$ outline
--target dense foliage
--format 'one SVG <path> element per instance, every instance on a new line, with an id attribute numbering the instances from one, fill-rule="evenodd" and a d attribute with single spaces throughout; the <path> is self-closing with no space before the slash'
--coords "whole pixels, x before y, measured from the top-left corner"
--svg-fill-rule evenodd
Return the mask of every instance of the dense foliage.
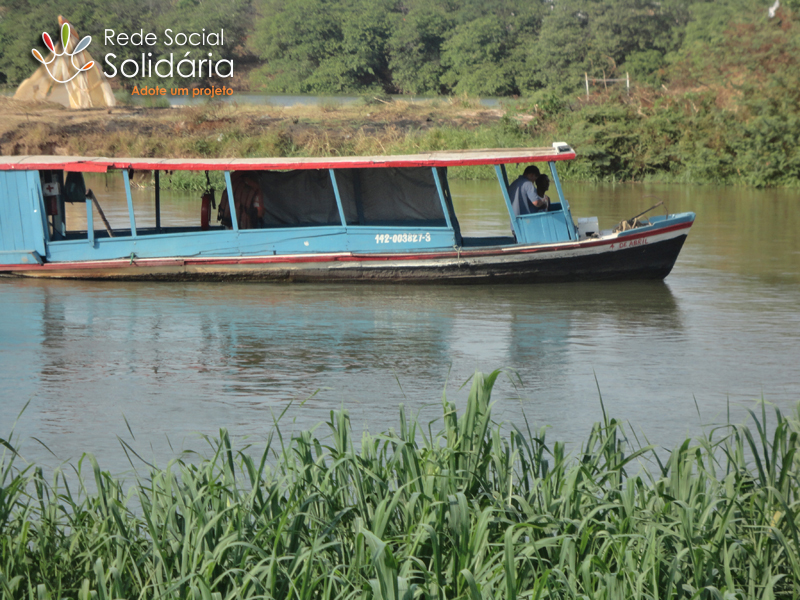
<path id="1" fill-rule="evenodd" d="M 112 25 L 120 31 L 162 31 L 168 27 L 189 31 L 225 29 L 226 46 L 214 49 L 215 56 L 233 59 L 237 66 L 254 65 L 249 81 L 267 91 L 294 93 L 361 93 L 370 98 L 386 93 L 522 96 L 508 111 L 500 134 L 477 135 L 457 147 L 475 147 L 479 139 L 500 137 L 498 145 L 532 145 L 565 139 L 579 149 L 580 159 L 566 176 L 591 180 L 648 180 L 731 183 L 761 186 L 796 186 L 800 184 L 800 0 L 783 0 L 775 16 L 769 19 L 766 0 L 491 0 L 175 0 L 134 5 L 117 0 L 0 0 L 0 82 L 18 83 L 37 66 L 29 50 L 40 43 L 41 28 L 54 28 L 57 12 L 65 13 L 80 30 L 101 40 L 104 27 Z M 632 77 L 631 91 L 623 83 L 593 84 L 585 96 L 585 75 L 596 78 Z M 437 144 L 413 133 L 398 146 L 424 148 Z M 141 56 L 140 47 L 115 47 L 120 59 Z M 135 78 L 121 82 L 128 85 L 154 82 Z M 441 132 L 439 139 L 462 136 L 459 132 Z M 173 49 L 157 46 L 154 59 Z"/>
<path id="2" fill-rule="evenodd" d="M 618 0 L 614 2 L 586 0 L 558 0 L 550 1 L 500 0 L 485 2 L 442 0 L 342 0 L 266 0 L 258 7 L 263 17 L 256 25 L 251 49 L 266 62 L 260 72 L 262 81 L 270 90 L 286 92 L 350 91 L 372 86 L 387 91 L 419 94 L 462 93 L 486 96 L 524 94 L 545 88 L 561 92 L 578 90 L 587 71 L 591 77 L 613 76 L 630 67 L 645 81 L 665 63 L 665 54 L 678 48 L 689 17 L 690 0 Z"/>
<path id="3" fill-rule="evenodd" d="M 800 462 L 797 455 L 800 420 L 776 413 L 777 422 L 768 426 L 765 408 L 750 426 L 720 425 L 696 441 L 686 441 L 670 453 L 631 444 L 618 421 L 606 418 L 593 427 L 581 448 L 570 458 L 562 444 L 546 442 L 545 431 L 522 426 L 507 432 L 491 421 L 490 396 L 497 374 L 476 374 L 463 415 L 445 400 L 438 434 L 400 413 L 399 430 L 354 440 L 346 411 L 333 411 L 324 438 L 308 430 L 285 438 L 276 430 L 259 456 L 234 449 L 226 432 L 211 442 L 212 458 L 187 463 L 179 461 L 138 479 L 129 490 L 85 456 L 77 474 L 90 469 L 94 491 L 59 472 L 49 485 L 40 469 L 17 469 L 10 443 L 0 462 L 0 592 L 4 597 L 43 600 L 47 598 L 181 598 L 381 599 L 652 598 L 796 598 L 800 593 Z"/>
<path id="4" fill-rule="evenodd" d="M 325 93 L 377 90 L 415 94 L 526 95 L 544 89 L 560 93 L 581 90 L 586 72 L 591 77 L 622 77 L 629 71 L 635 82 L 659 85 L 670 79 L 674 64 L 712 65 L 704 45 L 716 50 L 723 43 L 736 42 L 738 25 L 767 22 L 767 7 L 762 0 L 531 0 L 230 0 L 177 0 L 131 4 L 120 0 L 0 0 L 0 83 L 18 84 L 35 67 L 30 48 L 41 47 L 41 30 L 55 31 L 57 14 L 64 14 L 82 33 L 94 36 L 95 53 L 111 51 L 100 46 L 105 27 L 120 32 L 156 32 L 162 44 L 143 48 L 158 58 L 168 51 L 162 31 L 167 28 L 183 32 L 226 29 L 226 45 L 213 50 L 216 56 L 261 62 L 256 79 L 272 92 Z M 800 0 L 784 0 L 774 27 L 800 8 Z M 142 47 L 113 47 L 120 57 L 140 58 Z"/>

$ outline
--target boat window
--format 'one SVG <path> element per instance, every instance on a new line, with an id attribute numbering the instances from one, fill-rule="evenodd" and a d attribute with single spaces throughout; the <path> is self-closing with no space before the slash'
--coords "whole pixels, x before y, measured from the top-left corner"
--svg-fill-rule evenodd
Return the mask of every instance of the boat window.
<path id="1" fill-rule="evenodd" d="M 233 186 L 236 212 L 239 229 L 251 229 L 298 226 L 312 226 L 341 225 L 334 192 L 328 170 L 299 170 L 286 172 L 268 171 L 239 171 L 231 173 L 231 182 Z M 230 226 L 231 222 L 227 200 L 227 190 L 222 195 L 222 225 Z"/>
<path id="2" fill-rule="evenodd" d="M 86 230 L 87 215 L 86 200 L 86 187 L 82 172 L 65 172 L 61 170 L 42 170 L 39 172 L 46 215 L 48 222 L 48 233 L 51 240 L 80 239 L 87 239 L 88 234 Z"/>
<path id="3" fill-rule="evenodd" d="M 431 169 L 427 167 L 411 168 L 337 169 L 335 174 L 346 219 L 348 225 L 410 225 L 446 226 L 445 218 Z"/>

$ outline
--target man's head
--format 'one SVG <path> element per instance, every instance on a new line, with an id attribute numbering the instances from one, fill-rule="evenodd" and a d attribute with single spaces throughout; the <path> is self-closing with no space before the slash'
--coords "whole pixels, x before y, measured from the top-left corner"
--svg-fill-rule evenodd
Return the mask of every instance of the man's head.
<path id="1" fill-rule="evenodd" d="M 539 168 L 533 165 L 528 165 L 530 166 L 526 167 L 522 175 L 531 181 L 531 182 L 535 183 L 540 174 Z"/>
<path id="2" fill-rule="evenodd" d="M 537 189 L 537 193 L 541 196 L 549 190 L 550 184 L 550 178 L 546 175 L 543 174 L 538 176 L 535 183 Z"/>

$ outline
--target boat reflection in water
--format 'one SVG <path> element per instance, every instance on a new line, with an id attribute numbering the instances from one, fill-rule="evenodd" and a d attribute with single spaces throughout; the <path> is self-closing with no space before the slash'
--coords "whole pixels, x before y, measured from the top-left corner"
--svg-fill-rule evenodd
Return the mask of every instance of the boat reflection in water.
<path id="1" fill-rule="evenodd" d="M 519 423 L 522 409 L 533 422 L 557 425 L 568 417 L 578 436 L 600 415 L 591 367 L 604 362 L 602 377 L 618 378 L 626 355 L 636 354 L 645 365 L 659 359 L 653 340 L 678 340 L 683 336 L 681 312 L 669 288 L 661 282 L 535 286 L 368 286 L 318 285 L 265 287 L 251 284 L 69 282 L 7 279 L 0 286 L 3 302 L 18 313 L 25 327 L 2 325 L 2 372 L 15 373 L 2 412 L 3 422 L 12 422 L 25 400 L 32 399 L 17 432 L 43 440 L 60 459 L 77 458 L 83 450 L 121 458 L 115 467 L 125 468 L 116 435 L 128 437 L 122 414 L 132 426 L 138 450 L 161 460 L 174 455 L 166 439 L 177 449 L 197 432 L 213 434 L 223 425 L 237 435 L 266 435 L 274 417 L 291 403 L 282 423 L 287 430 L 314 425 L 329 418 L 329 411 L 343 406 L 350 411 L 356 430 L 381 431 L 397 425 L 397 405 L 403 403 L 424 421 L 439 417 L 442 391 L 447 382 L 449 398 L 461 403 L 467 391 L 459 388 L 476 369 L 509 368 L 517 372 L 525 388 L 514 387 L 515 377 L 500 377 L 495 395 L 497 419 Z M 640 382 L 646 388 L 660 379 L 656 371 Z M 631 373 L 626 384 L 636 390 L 636 373 Z M 591 392 L 575 394 L 580 386 Z"/>

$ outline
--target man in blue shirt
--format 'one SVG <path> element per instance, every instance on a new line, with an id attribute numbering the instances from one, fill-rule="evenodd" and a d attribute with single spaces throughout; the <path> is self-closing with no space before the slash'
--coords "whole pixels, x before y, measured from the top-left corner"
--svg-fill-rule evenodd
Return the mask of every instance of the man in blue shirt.
<path id="1" fill-rule="evenodd" d="M 539 170 L 536 166 L 530 165 L 524 170 L 523 174 L 514 181 L 509 187 L 508 191 L 514 212 L 516 216 L 546 211 L 548 206 L 547 198 L 540 197 L 537 193 L 535 185 L 536 181 L 540 174 Z"/>

